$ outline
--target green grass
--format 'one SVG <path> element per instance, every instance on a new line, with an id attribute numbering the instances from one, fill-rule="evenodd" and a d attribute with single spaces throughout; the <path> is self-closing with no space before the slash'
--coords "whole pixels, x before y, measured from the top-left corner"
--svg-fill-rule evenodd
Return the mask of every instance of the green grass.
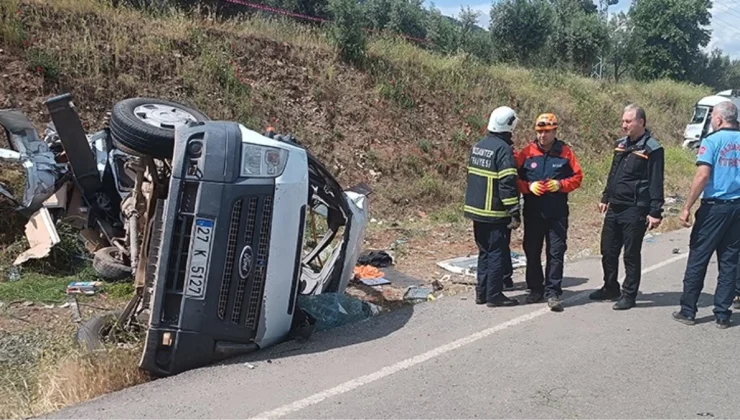
<path id="1" fill-rule="evenodd" d="M 197 18 L 175 10 L 150 14 L 127 8 L 112 8 L 108 1 L 84 0 L 15 0 L 22 13 L 5 16 L 5 24 L 29 35 L 32 44 L 20 54 L 30 67 L 39 64 L 60 81 L 55 86 L 74 93 L 78 102 L 95 108 L 84 116 L 95 127 L 114 102 L 124 96 L 153 96 L 183 102 L 201 109 L 213 119 L 235 120 L 257 130 L 271 125 L 294 134 L 336 172 L 342 184 L 366 178 L 370 168 L 384 175 L 373 181 L 373 214 L 379 217 L 404 219 L 422 210 L 441 223 L 458 220 L 465 183 L 465 162 L 471 145 L 479 138 L 492 108 L 506 104 L 516 109 L 521 120 L 514 137 L 518 148 L 533 138 L 532 121 L 541 112 L 554 112 L 561 122 L 560 137 L 573 146 L 586 173 L 582 188 L 572 195 L 573 209 L 589 217 L 606 179 L 613 141 L 620 136 L 620 116 L 625 105 L 635 102 L 646 108 L 649 127 L 667 149 L 666 193 L 683 192 L 693 172 L 690 160 L 677 147 L 696 100 L 711 92 L 708 88 L 669 81 L 610 83 L 550 70 L 484 64 L 465 54 L 442 56 L 395 38 L 373 37 L 369 40 L 367 64 L 356 68 L 340 61 L 324 30 L 281 19 L 251 18 L 221 21 Z M 358 168 L 356 148 L 367 150 L 368 167 Z M 67 27 L 66 31 L 50 30 L 50 22 Z"/>
<path id="2" fill-rule="evenodd" d="M 49 303 L 59 303 L 64 301 L 66 297 L 66 287 L 70 282 L 83 281 L 97 281 L 97 276 L 91 267 L 86 267 L 78 273 L 64 276 L 59 276 L 22 271 L 20 280 L 16 281 L 0 283 L 0 301 L 10 302 L 15 301 L 27 301 Z"/>

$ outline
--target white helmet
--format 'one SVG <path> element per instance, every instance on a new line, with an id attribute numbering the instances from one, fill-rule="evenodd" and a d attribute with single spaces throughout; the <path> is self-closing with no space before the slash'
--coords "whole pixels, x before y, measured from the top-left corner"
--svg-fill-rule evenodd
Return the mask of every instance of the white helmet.
<path id="1" fill-rule="evenodd" d="M 502 106 L 497 108 L 491 113 L 487 129 L 491 132 L 513 132 L 517 124 L 518 120 L 516 113 L 512 108 L 506 106 Z"/>

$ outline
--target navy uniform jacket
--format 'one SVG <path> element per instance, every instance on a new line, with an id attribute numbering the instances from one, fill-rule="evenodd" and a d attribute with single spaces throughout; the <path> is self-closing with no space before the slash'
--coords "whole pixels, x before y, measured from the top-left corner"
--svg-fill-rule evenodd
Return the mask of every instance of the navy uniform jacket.
<path id="1" fill-rule="evenodd" d="M 644 135 L 633 144 L 627 136 L 617 141 L 606 187 L 603 192 L 601 202 L 605 204 L 642 207 L 647 209 L 650 216 L 661 219 L 664 202 L 664 149 L 647 130 Z"/>
<path id="2" fill-rule="evenodd" d="M 511 140 L 500 135 L 489 132 L 485 137 L 475 144 L 470 153 L 468 164 L 467 185 L 464 212 L 465 217 L 479 222 L 508 224 L 511 220 L 511 216 L 519 217 L 519 196 L 516 184 L 517 172 L 514 152 Z"/>

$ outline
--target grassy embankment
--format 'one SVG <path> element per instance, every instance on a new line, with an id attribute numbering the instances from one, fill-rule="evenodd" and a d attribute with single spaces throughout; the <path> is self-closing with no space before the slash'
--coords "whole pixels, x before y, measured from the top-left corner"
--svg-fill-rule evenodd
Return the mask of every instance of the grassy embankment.
<path id="1" fill-rule="evenodd" d="M 338 175 L 344 185 L 367 180 L 376 190 L 372 203 L 373 218 L 402 222 L 407 232 L 424 235 L 437 228 L 464 235 L 466 225 L 460 213 L 464 183 L 464 166 L 467 152 L 485 126 L 487 113 L 499 104 L 514 106 L 522 120 L 515 137 L 518 147 L 533 137 L 532 121 L 539 112 L 556 112 L 562 124 L 560 137 L 573 145 L 586 174 L 582 188 L 572 195 L 573 231 L 569 252 L 576 253 L 595 244 L 601 219 L 594 210 L 605 178 L 614 139 L 619 135 L 621 109 L 632 101 L 646 108 L 650 128 L 666 147 L 666 194 L 685 194 L 693 168 L 691 154 L 678 148 L 693 103 L 709 90 L 670 82 L 612 84 L 555 72 L 479 64 L 463 56 L 439 57 L 397 40 L 377 38 L 370 41 L 368 65 L 358 69 L 339 62 L 323 31 L 284 21 L 257 19 L 220 22 L 173 12 L 155 16 L 128 9 L 115 9 L 103 2 L 91 0 L 1 0 L 0 9 L 0 66 L 9 77 L 0 79 L 0 107 L 20 107 L 42 127 L 48 119 L 42 101 L 65 90 L 73 93 L 86 128 L 99 129 L 106 113 L 116 101 L 129 96 L 155 96 L 196 106 L 215 119 L 237 120 L 256 130 L 270 125 L 297 135 Z M 4 366 L 0 386 L 0 416 L 36 415 L 144 380 L 132 370 L 134 355 L 87 360 L 65 346 L 47 349 L 29 360 L 29 369 L 11 372 Z M 55 270 L 31 265 L 20 282 L 0 284 L 0 301 L 21 299 L 60 303 L 66 282 L 86 275 L 60 278 Z M 1 230 L 17 232 L 0 249 L 6 264 L 24 246 L 8 245 L 24 235 L 8 225 Z M 372 233 L 382 235 L 391 223 L 372 226 Z M 421 210 L 430 217 L 408 223 Z M 677 226 L 671 217 L 663 229 Z"/>

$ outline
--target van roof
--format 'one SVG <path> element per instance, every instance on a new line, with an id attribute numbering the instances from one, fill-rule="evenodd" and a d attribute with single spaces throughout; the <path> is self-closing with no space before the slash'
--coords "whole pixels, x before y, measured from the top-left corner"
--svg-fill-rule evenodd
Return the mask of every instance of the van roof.
<path id="1" fill-rule="evenodd" d="M 712 96 L 708 96 L 701 99 L 697 102 L 697 105 L 711 106 L 712 107 L 722 102 L 729 101 L 731 99 L 725 96 L 713 95 Z"/>

